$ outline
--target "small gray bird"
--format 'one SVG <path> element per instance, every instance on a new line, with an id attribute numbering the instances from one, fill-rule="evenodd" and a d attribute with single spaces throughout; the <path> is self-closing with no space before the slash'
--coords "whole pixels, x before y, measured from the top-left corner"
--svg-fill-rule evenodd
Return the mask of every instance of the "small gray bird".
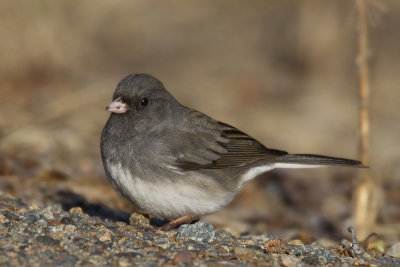
<path id="1" fill-rule="evenodd" d="M 106 109 L 112 113 L 103 130 L 101 138 L 101 153 L 106 174 L 113 187 L 129 200 L 142 212 L 163 219 L 171 220 L 167 228 L 198 219 L 202 215 L 212 213 L 226 206 L 238 192 L 244 183 L 263 173 L 276 168 L 310 168 L 328 166 L 342 166 L 363 167 L 361 162 L 348 159 L 306 154 L 290 154 L 284 151 L 267 148 L 258 141 L 241 131 L 227 124 L 215 120 L 202 113 L 182 105 L 167 91 L 159 80 L 147 74 L 132 74 L 120 81 L 114 93 L 113 100 Z"/>

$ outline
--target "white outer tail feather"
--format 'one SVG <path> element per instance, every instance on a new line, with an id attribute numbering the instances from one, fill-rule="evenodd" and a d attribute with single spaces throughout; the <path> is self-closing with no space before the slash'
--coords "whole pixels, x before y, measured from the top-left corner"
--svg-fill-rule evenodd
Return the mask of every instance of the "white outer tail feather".
<path id="1" fill-rule="evenodd" d="M 326 167 L 330 165 L 318 165 L 306 164 L 286 163 L 275 163 L 273 164 L 260 166 L 249 169 L 246 173 L 242 175 L 241 180 L 241 184 L 250 180 L 261 174 L 277 168 L 311 168 Z"/>

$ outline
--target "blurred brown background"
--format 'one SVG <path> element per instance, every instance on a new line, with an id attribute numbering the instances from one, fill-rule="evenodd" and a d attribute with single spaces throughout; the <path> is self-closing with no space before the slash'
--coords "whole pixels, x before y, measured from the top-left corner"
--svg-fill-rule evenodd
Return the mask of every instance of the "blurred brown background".
<path id="1" fill-rule="evenodd" d="M 113 210 L 131 211 L 132 207 L 112 190 L 106 181 L 99 153 L 99 140 L 102 128 L 109 115 L 103 108 L 109 103 L 117 82 L 129 73 L 149 73 L 160 79 L 178 100 L 215 118 L 238 127 L 270 147 L 297 153 L 310 153 L 352 158 L 357 158 L 358 140 L 358 77 L 356 65 L 357 45 L 357 21 L 354 1 L 345 0 L 335 1 L 202 1 L 198 2 L 178 0 L 168 1 L 42 1 L 1 1 L 0 6 L 0 111 L 1 147 L 0 154 L 1 190 L 39 204 L 49 201 L 80 205 L 98 203 Z M 234 232 L 279 233 L 287 236 L 303 234 L 303 238 L 338 237 L 351 222 L 352 191 L 358 171 L 339 168 L 333 169 L 274 171 L 248 184 L 230 207 L 206 218 L 217 226 L 226 227 Z M 371 169 L 378 176 L 384 190 L 384 204 L 379 213 L 379 222 L 392 224 L 400 221 L 400 137 L 400 92 L 399 88 L 400 50 L 400 2 L 396 0 L 377 1 L 371 0 L 368 8 L 371 48 Z"/>

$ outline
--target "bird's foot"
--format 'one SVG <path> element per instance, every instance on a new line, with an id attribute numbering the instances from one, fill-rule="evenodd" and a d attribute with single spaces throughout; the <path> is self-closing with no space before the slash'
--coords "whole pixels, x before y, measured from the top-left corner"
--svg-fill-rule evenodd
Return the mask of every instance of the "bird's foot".
<path id="1" fill-rule="evenodd" d="M 187 223 L 191 223 L 198 220 L 198 219 L 193 216 L 189 214 L 183 216 L 171 221 L 164 225 L 160 227 L 160 230 L 164 231 L 168 231 L 177 227 L 182 224 Z"/>

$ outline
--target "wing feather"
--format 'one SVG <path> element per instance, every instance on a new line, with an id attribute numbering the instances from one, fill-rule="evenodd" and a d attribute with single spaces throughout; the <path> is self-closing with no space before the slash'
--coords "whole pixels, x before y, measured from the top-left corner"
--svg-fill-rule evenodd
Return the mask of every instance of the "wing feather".
<path id="1" fill-rule="evenodd" d="M 218 169 L 244 166 L 262 160 L 274 159 L 289 154 L 284 151 L 269 149 L 253 138 L 237 129 L 227 124 L 216 121 L 209 117 L 197 111 L 190 111 L 188 125 L 182 128 L 186 133 L 180 135 L 179 145 L 175 145 L 176 162 L 175 163 L 177 167 L 183 170 L 212 169 Z"/>

